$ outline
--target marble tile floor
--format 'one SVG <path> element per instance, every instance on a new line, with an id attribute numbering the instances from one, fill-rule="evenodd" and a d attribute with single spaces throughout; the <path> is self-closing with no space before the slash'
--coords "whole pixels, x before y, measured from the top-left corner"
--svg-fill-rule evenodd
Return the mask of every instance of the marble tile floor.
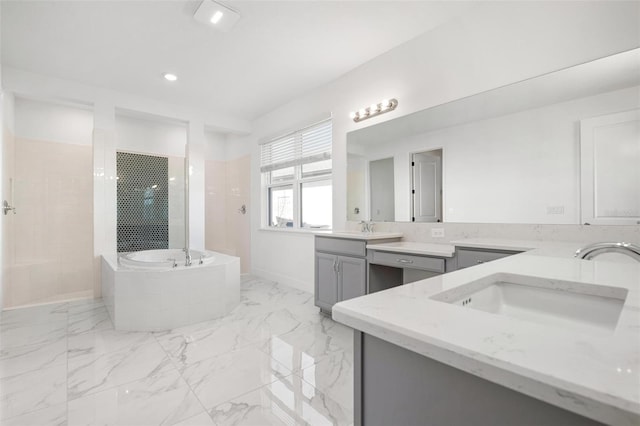
<path id="1" fill-rule="evenodd" d="M 101 299 L 54 304 L 6 311 L 0 313 L 0 424 L 8 426 L 49 425 L 351 425 L 353 421 L 353 339 L 351 330 L 320 314 L 310 294 L 272 282 L 251 277 L 242 279 L 242 300 L 240 305 L 227 317 L 164 332 L 152 333 L 115 331 Z"/>

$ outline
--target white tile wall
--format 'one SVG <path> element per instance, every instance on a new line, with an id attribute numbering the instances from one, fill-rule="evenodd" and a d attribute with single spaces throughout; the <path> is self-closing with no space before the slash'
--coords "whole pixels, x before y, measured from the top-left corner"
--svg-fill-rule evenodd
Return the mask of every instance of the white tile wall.
<path id="1" fill-rule="evenodd" d="M 240 301 L 240 260 L 236 257 L 217 254 L 214 263 L 206 265 L 187 268 L 182 267 L 166 271 L 140 271 L 116 268 L 117 260 L 103 258 L 102 266 L 103 272 L 103 296 L 115 328 L 121 330 L 150 331 L 166 330 L 219 317 L 226 314 L 236 307 Z"/>

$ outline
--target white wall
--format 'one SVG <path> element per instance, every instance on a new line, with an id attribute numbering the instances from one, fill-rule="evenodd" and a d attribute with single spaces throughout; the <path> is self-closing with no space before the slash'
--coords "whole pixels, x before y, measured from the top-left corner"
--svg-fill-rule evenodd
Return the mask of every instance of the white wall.
<path id="1" fill-rule="evenodd" d="M 261 195 L 258 168 L 258 141 L 313 122 L 315 117 L 328 111 L 333 114 L 334 226 L 340 228 L 346 225 L 346 133 L 350 131 L 456 99 L 640 46 L 638 23 L 640 2 L 576 2 L 507 2 L 483 3 L 474 11 L 385 53 L 333 82 L 308 93 L 260 118 L 253 123 L 254 133 L 250 136 L 238 140 L 253 147 L 252 204 L 260 205 Z M 309 235 L 277 233 L 259 230 L 261 217 L 258 209 L 254 209 L 252 217 L 252 263 L 253 271 L 312 292 L 313 286 L 313 238 Z M 399 107 L 393 112 L 359 123 L 354 123 L 348 118 L 349 112 L 368 105 L 381 99 L 394 97 L 399 100 Z"/>
<path id="2" fill-rule="evenodd" d="M 1 194 L 0 199 L 4 200 L 8 198 L 10 191 L 8 180 L 4 178 L 6 157 L 5 159 L 5 143 L 10 142 L 5 140 L 5 137 L 13 139 L 14 127 L 14 96 L 10 93 L 5 93 L 0 84 L 0 175 L 2 178 L 2 183 L 0 187 Z M 0 311 L 4 305 L 4 290 L 5 283 L 9 274 L 8 267 L 12 261 L 8 252 L 13 243 L 7 232 L 10 223 L 4 219 L 0 227 L 0 266 L 3 270 L 0 270 Z M 10 144 L 13 145 L 13 140 Z"/>
<path id="3" fill-rule="evenodd" d="M 154 155 L 180 157 L 185 157 L 185 149 L 187 141 L 187 136 L 186 123 L 182 125 L 154 120 L 122 115 L 116 115 L 116 150 L 133 152 Z"/>
<path id="4" fill-rule="evenodd" d="M 15 122 L 16 136 L 27 139 L 84 145 L 92 145 L 93 119 L 93 111 L 90 107 L 69 106 L 34 100 L 25 99 L 17 97 L 15 104 Z"/>
<path id="5" fill-rule="evenodd" d="M 205 131 L 205 160 L 226 161 L 227 159 L 227 144 L 226 135 L 218 132 Z"/>

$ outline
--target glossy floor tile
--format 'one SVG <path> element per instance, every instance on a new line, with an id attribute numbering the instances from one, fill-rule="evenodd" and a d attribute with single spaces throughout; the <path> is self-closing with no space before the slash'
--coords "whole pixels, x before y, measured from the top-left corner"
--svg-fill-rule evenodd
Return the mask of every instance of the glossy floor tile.
<path id="1" fill-rule="evenodd" d="M 330 399 L 296 376 L 291 376 L 275 381 L 258 389 L 219 405 L 209 412 L 215 425 L 253 425 L 257 426 L 266 425 L 346 425 L 352 422 L 350 413 L 339 403 Z"/>
<path id="2" fill-rule="evenodd" d="M 353 339 L 351 330 L 320 314 L 314 305 L 312 294 L 256 278 L 242 278 L 240 305 L 226 317 L 158 333 L 139 333 L 114 330 L 113 325 L 101 300 L 78 301 L 5 311 L 0 316 L 0 424 L 5 425 L 182 425 L 351 425 L 353 421 Z"/>

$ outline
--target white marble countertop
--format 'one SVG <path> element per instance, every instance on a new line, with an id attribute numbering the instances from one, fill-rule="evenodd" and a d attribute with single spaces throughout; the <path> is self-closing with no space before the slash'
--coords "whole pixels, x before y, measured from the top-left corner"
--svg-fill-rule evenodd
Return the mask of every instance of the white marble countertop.
<path id="1" fill-rule="evenodd" d="M 328 231 L 324 232 L 320 231 L 315 233 L 318 236 L 324 236 L 338 238 L 351 239 L 355 239 L 367 241 L 372 240 L 394 238 L 399 238 L 403 237 L 403 233 L 389 232 L 369 232 L 347 231 Z"/>
<path id="2" fill-rule="evenodd" d="M 351 327 L 467 372 L 584 416 L 612 425 L 640 425 L 640 264 L 580 260 L 572 258 L 573 251 L 582 245 L 578 243 L 552 243 L 527 252 L 339 303 L 333 307 L 333 319 Z M 436 294 L 500 272 L 540 277 L 545 279 L 570 281 L 626 288 L 628 292 L 616 329 L 608 333 L 588 333 L 558 326 L 551 326 L 461 307 L 431 299 Z M 545 251 L 552 252 L 554 257 L 544 255 Z M 469 246 L 467 241 L 458 245 Z"/>
<path id="3" fill-rule="evenodd" d="M 425 243 L 400 241 L 398 242 L 375 244 L 367 244 L 366 248 L 368 249 L 391 252 L 443 257 L 453 257 L 455 253 L 455 246 L 450 244 Z"/>

